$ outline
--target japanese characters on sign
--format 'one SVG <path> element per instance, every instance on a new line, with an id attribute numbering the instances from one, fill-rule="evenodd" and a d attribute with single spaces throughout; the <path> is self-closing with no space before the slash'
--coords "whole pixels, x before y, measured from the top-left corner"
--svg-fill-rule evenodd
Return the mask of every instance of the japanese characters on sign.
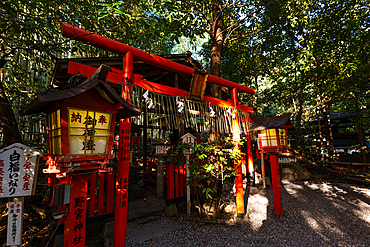
<path id="1" fill-rule="evenodd" d="M 121 193 L 119 194 L 121 195 L 118 199 L 118 203 L 119 207 L 127 208 L 128 190 L 128 181 L 127 177 L 122 178 L 124 179 L 120 178 L 119 180 L 117 188 Z"/>
<path id="2" fill-rule="evenodd" d="M 208 73 L 199 71 L 195 69 L 194 68 L 194 72 L 192 76 L 191 84 L 189 94 L 189 99 L 198 100 L 204 100 L 204 92 L 206 87 L 206 83 L 209 75 Z"/>
<path id="3" fill-rule="evenodd" d="M 72 175 L 71 181 L 70 194 L 70 203 L 68 209 L 68 213 L 66 217 L 65 230 L 65 236 L 64 240 L 65 246 L 85 246 L 86 227 L 87 207 L 87 186 L 90 176 L 85 174 L 86 175 Z"/>
<path id="4" fill-rule="evenodd" d="M 17 201 L 19 202 L 9 202 L 8 211 L 7 235 L 7 246 L 14 245 L 21 245 L 21 241 L 22 231 L 21 233 L 22 225 L 22 210 L 23 210 L 21 201 Z"/>
<path id="5" fill-rule="evenodd" d="M 124 122 L 125 128 L 121 130 L 119 142 L 120 142 L 119 151 L 119 157 L 121 164 L 126 167 L 128 171 L 129 164 L 130 150 L 130 138 L 131 124 L 128 122 Z M 127 173 L 126 171 L 124 176 L 118 179 L 117 190 L 118 203 L 118 207 L 127 209 L 128 197 L 128 172 Z"/>
<path id="6" fill-rule="evenodd" d="M 74 207 L 73 212 L 74 210 L 73 216 L 70 216 L 74 218 L 72 231 L 74 232 L 74 236 L 72 240 L 72 244 L 75 246 L 79 244 L 84 243 L 84 234 L 85 227 L 84 229 L 84 224 L 87 220 L 84 220 L 86 213 L 85 211 L 84 213 L 84 205 L 85 201 L 84 197 L 78 197 L 74 198 L 72 206 Z"/>
<path id="7" fill-rule="evenodd" d="M 70 108 L 68 109 L 69 119 L 69 133 L 70 153 L 71 155 L 90 154 L 105 154 L 107 151 L 107 147 L 109 135 L 109 131 L 111 122 L 111 113 L 94 111 Z"/>
<path id="8" fill-rule="evenodd" d="M 38 151 L 26 146 L 22 144 L 17 143 L 9 146 L 1 150 L 0 151 L 0 198 L 7 197 L 14 197 L 29 196 L 34 194 L 35 188 L 35 182 L 37 179 L 37 172 L 39 153 Z"/>

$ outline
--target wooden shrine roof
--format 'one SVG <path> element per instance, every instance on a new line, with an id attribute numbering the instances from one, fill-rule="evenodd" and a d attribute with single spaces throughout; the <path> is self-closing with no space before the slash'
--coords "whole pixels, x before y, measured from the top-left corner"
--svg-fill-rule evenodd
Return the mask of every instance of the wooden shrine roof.
<path id="1" fill-rule="evenodd" d="M 141 114 L 141 111 L 124 100 L 115 92 L 105 80 L 111 67 L 102 64 L 91 76 L 79 85 L 75 87 L 60 91 L 56 92 L 40 94 L 28 105 L 23 109 L 22 115 L 26 115 L 38 113 L 42 112 L 45 107 L 52 102 L 57 101 L 64 100 L 81 94 L 95 87 L 100 86 L 101 89 L 104 90 L 108 97 L 115 102 L 115 104 L 119 103 L 124 107 L 119 109 L 118 110 L 118 115 L 123 118 L 124 118 Z"/>
<path id="2" fill-rule="evenodd" d="M 249 131 L 257 131 L 266 129 L 281 128 L 294 129 L 293 125 L 290 120 L 290 113 L 287 113 L 280 116 L 278 116 L 267 118 L 252 118 L 253 122 L 253 124 L 251 128 L 249 128 Z"/>
<path id="3" fill-rule="evenodd" d="M 123 58 L 121 55 L 116 57 L 108 57 L 86 58 L 60 59 L 56 62 L 51 83 L 51 87 L 57 87 L 61 89 L 69 88 L 82 82 L 85 78 L 68 74 L 68 63 L 71 61 L 94 67 L 99 67 L 102 63 L 117 69 L 122 70 L 123 62 L 122 64 Z M 134 74 L 142 75 L 144 80 L 172 87 L 176 87 L 180 89 L 189 91 L 191 79 L 191 76 L 187 76 L 178 74 L 178 80 L 177 87 L 175 84 L 176 77 L 175 72 L 169 71 L 143 62 L 134 60 L 133 71 Z M 201 70 L 206 70 L 196 60 L 191 57 L 191 52 L 186 52 L 183 54 L 172 54 L 159 56 L 172 61 L 192 68 L 196 67 Z M 230 95 L 227 88 L 223 88 L 223 99 L 229 99 Z M 211 94 L 210 85 L 208 84 L 205 91 L 205 95 L 210 96 Z M 110 85 L 113 87 L 117 87 L 117 85 Z"/>

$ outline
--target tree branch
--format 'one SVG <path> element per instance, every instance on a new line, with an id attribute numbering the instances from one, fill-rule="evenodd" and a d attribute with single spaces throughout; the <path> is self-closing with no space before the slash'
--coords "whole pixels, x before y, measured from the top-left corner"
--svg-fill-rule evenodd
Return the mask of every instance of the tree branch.
<path id="1" fill-rule="evenodd" d="M 231 39 L 227 42 L 231 42 L 238 39 L 242 38 L 246 38 L 254 34 L 256 34 L 269 28 L 275 25 L 279 24 L 284 21 L 280 21 L 276 23 L 274 23 L 272 24 L 260 29 L 254 31 L 246 34 L 244 35 L 239 35 L 234 38 Z"/>
<path id="2" fill-rule="evenodd" d="M 89 36 L 87 35 L 97 34 L 108 31 L 111 31 L 115 29 L 125 25 L 126 24 L 120 24 L 122 25 L 117 25 L 111 28 L 100 30 L 86 34 L 78 35 L 68 40 L 62 42 L 51 44 L 46 44 L 35 46 L 28 47 L 16 46 L 11 47 L 12 50 L 23 50 L 27 51 L 36 50 L 41 48 L 57 46 L 64 44 L 80 37 Z M 9 52 L 8 54 L 10 54 Z"/>
<path id="3" fill-rule="evenodd" d="M 190 2 L 185 0 L 180 0 L 183 2 L 191 6 L 196 9 L 196 10 L 202 17 L 203 18 L 208 21 L 207 17 L 205 16 L 207 15 L 204 15 L 203 11 L 199 9 L 196 5 Z"/>
<path id="4" fill-rule="evenodd" d="M 223 30 L 223 32 L 228 31 L 224 39 L 224 45 L 226 45 L 228 41 L 229 37 L 231 37 L 231 34 L 240 27 L 245 20 L 254 14 L 255 14 L 259 11 L 257 10 L 261 11 L 261 8 L 257 8 L 262 6 L 264 7 L 268 7 L 268 6 L 273 4 L 277 1 L 272 1 L 272 2 L 265 4 L 254 5 L 254 7 L 247 13 L 245 17 L 229 26 L 229 27 Z M 257 18 L 256 16 L 251 19 L 253 20 Z M 243 36 L 239 36 L 240 38 Z M 234 40 L 238 38 L 233 39 Z"/>

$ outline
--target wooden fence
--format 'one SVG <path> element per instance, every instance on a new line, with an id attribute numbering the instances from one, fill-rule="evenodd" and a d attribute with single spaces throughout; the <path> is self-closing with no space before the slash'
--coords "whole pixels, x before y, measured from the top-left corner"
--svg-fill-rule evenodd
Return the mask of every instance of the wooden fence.
<path id="1" fill-rule="evenodd" d="M 91 217 L 106 214 L 113 213 L 113 206 L 115 190 L 114 189 L 114 172 L 102 172 L 100 173 L 93 173 L 89 175 L 87 187 L 87 217 Z M 59 179 L 57 179 L 55 174 L 49 174 L 49 178 L 48 185 L 52 196 L 54 192 L 54 186 L 59 183 Z M 58 211 L 65 211 L 65 205 L 58 207 Z"/>

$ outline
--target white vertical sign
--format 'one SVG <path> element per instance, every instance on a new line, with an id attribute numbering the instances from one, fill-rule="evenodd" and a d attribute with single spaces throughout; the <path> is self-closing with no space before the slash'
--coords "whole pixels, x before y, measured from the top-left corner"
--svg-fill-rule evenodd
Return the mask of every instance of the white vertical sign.
<path id="1" fill-rule="evenodd" d="M 15 143 L 0 150 L 0 198 L 30 196 L 34 194 L 35 190 L 35 183 L 37 179 L 37 175 L 38 161 L 40 152 L 25 145 L 17 143 Z"/>
<path id="2" fill-rule="evenodd" d="M 22 201 L 18 201 L 16 202 L 9 202 L 8 211 L 7 235 L 7 246 L 16 245 L 21 245 L 22 233 Z"/>
<path id="3" fill-rule="evenodd" d="M 183 152 L 184 155 L 186 155 L 186 177 L 188 182 L 189 180 L 190 173 L 189 168 L 189 155 L 194 153 L 192 149 L 184 149 Z M 196 137 L 189 133 L 187 133 L 181 137 L 182 143 L 190 143 L 194 146 Z M 189 214 L 190 216 L 191 210 L 190 191 L 190 187 L 188 183 L 187 184 L 187 214 Z"/>

